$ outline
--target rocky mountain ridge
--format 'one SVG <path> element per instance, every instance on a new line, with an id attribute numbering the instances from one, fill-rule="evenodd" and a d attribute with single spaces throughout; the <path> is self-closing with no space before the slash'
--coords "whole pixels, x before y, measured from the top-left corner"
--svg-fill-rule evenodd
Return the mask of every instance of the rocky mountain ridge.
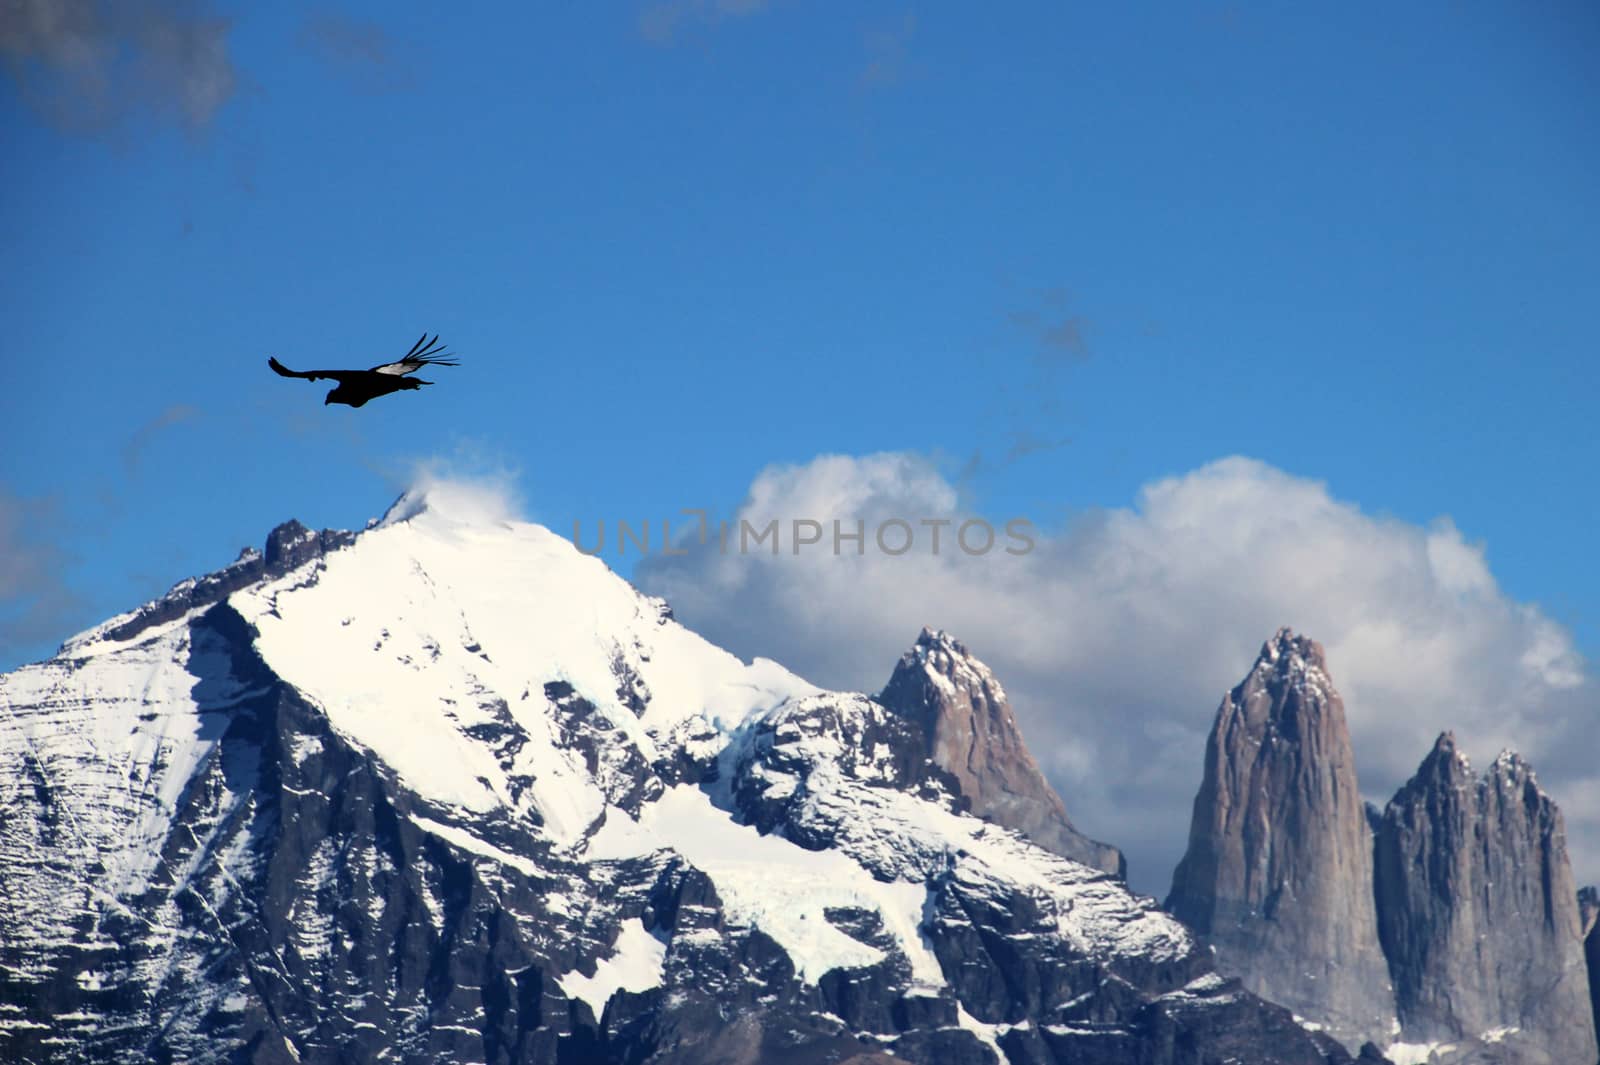
<path id="1" fill-rule="evenodd" d="M 1218 974 L 1189 931 L 1108 872 L 1056 855 L 1004 825 L 1016 808 L 1039 829 L 1064 823 L 1019 754 L 996 765 L 949 760 L 938 726 L 959 710 L 818 690 L 771 661 L 742 662 L 700 639 L 572 544 L 536 526 L 467 519 L 444 498 L 409 498 L 360 536 L 280 526 L 270 550 L 68 642 L 56 658 L 0 677 L 0 1056 L 19 1061 L 645 1063 L 817 1061 L 1183 1063 L 1205 1059 L 1315 1065 L 1350 1061 L 1344 1048 Z M 969 705 L 975 729 L 1009 721 L 997 684 Z M 984 789 L 997 781 L 1031 801 L 1011 808 Z"/>

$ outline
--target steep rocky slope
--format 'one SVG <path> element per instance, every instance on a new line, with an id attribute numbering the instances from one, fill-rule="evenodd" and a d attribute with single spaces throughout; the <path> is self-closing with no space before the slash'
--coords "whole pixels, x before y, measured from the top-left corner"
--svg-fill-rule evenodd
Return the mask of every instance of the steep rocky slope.
<path id="1" fill-rule="evenodd" d="M 878 699 L 887 707 L 914 722 L 927 743 L 925 756 L 951 775 L 973 813 L 1002 826 L 1015 829 L 1049 851 L 1124 877 L 1127 863 L 1118 848 L 1085 837 L 1071 823 L 1062 800 L 1047 781 L 1022 738 L 1003 687 L 991 671 L 950 634 L 925 628 L 901 659 Z"/>

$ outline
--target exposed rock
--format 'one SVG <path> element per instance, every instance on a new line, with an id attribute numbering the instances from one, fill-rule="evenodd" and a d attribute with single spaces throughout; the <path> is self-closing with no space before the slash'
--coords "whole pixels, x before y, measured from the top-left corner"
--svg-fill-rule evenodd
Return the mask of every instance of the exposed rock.
<path id="1" fill-rule="evenodd" d="M 1322 646 L 1284 628 L 1265 644 L 1252 671 L 1223 700 L 1207 743 L 1203 782 L 1194 804 L 1188 848 L 1176 870 L 1166 906 L 1215 948 L 1219 971 L 1240 977 L 1245 987 L 1323 1025 L 1350 1047 L 1389 1035 L 1394 1017 L 1388 971 L 1379 943 L 1372 891 L 1372 839 L 1359 791 L 1342 701 L 1329 679 Z"/>
<path id="2" fill-rule="evenodd" d="M 924 756 L 951 775 L 974 814 L 1021 833 L 1055 853 L 1125 878 L 1126 862 L 1118 848 L 1090 839 L 1073 827 L 1061 798 L 1049 784 L 1023 739 L 1002 686 L 987 666 L 947 633 L 924 628 L 911 648 L 901 658 L 878 700 L 917 725 L 926 742 Z"/>
<path id="3" fill-rule="evenodd" d="M 1579 893 L 1580 919 L 1584 937 L 1585 957 L 1593 1015 L 1596 1028 L 1600 1031 L 1600 890 L 1593 886 L 1582 888 Z"/>
<path id="4" fill-rule="evenodd" d="M 1539 787 L 1530 766 L 1515 753 L 1503 753 L 1482 778 L 1476 778 L 1450 732 L 1442 734 L 1415 774 L 1386 806 L 1376 842 L 1376 885 L 1380 933 L 1390 964 L 1404 1040 L 1409 1043 L 1448 1042 L 1456 1045 L 1446 1060 L 1568 1065 L 1597 1060 L 1595 1027 L 1584 960 L 1580 911 L 1570 869 L 1560 812 Z"/>
<path id="5" fill-rule="evenodd" d="M 267 538 L 264 554 L 250 547 L 243 548 L 234 563 L 202 577 L 182 580 L 160 598 L 92 630 L 63 647 L 63 653 L 69 653 L 74 645 L 83 645 L 96 640 L 129 641 L 154 627 L 178 619 L 190 611 L 216 604 L 233 592 L 266 578 L 279 577 L 330 552 L 354 543 L 355 534 L 344 530 L 323 529 L 320 533 L 309 529 L 297 520 L 291 519 L 272 529 Z"/>

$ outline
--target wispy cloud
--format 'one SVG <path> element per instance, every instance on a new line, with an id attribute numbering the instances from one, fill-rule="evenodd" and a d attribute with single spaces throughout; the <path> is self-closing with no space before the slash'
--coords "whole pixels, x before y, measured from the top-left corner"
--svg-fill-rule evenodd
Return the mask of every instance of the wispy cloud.
<path id="1" fill-rule="evenodd" d="M 193 133 L 208 127 L 235 92 L 239 79 L 228 50 L 229 20 L 211 14 L 204 0 L 5 0 L 0 5 L 0 59 L 26 101 L 46 119 L 70 131 L 93 134 L 111 133 L 140 110 L 176 122 Z"/>
<path id="2" fill-rule="evenodd" d="M 165 429 L 199 417 L 201 412 L 198 408 L 187 404 L 174 404 L 165 409 L 153 419 L 138 428 L 131 436 L 123 448 L 123 457 L 125 469 L 130 476 L 137 473 L 144 453 L 151 442 Z"/>
<path id="3" fill-rule="evenodd" d="M 521 504 L 516 493 L 513 478 L 500 477 L 472 478 L 424 468 L 383 517 L 385 522 L 406 520 L 425 510 L 437 513 L 471 524 L 502 524 L 521 520 Z"/>
<path id="4" fill-rule="evenodd" d="M 500 450 L 477 439 L 459 439 L 449 454 L 424 456 L 406 461 L 397 468 L 378 472 L 400 487 L 400 495 L 387 514 L 385 520 L 402 520 L 425 509 L 441 511 L 468 521 L 502 523 L 523 520 L 527 510 L 520 488 L 521 468 Z"/>
<path id="5" fill-rule="evenodd" d="M 768 9 L 767 0 L 660 0 L 649 4 L 640 12 L 637 23 L 638 30 L 646 40 L 659 45 L 671 45 L 684 32 L 691 29 L 702 29 L 728 20 L 752 16 Z"/>
<path id="6" fill-rule="evenodd" d="M 57 541 L 61 519 L 58 502 L 50 498 L 23 498 L 0 488 L 0 662 L 6 662 L 47 640 L 59 640 L 77 618 L 84 603 L 67 585 L 64 577 L 69 560 Z"/>
<path id="7" fill-rule="evenodd" d="M 353 18 L 330 10 L 307 16 L 298 36 L 299 42 L 335 70 L 352 79 L 359 87 L 372 91 L 395 91 L 413 87 L 416 82 L 416 64 L 401 61 L 398 44 L 383 26 L 375 22 Z"/>
<path id="8" fill-rule="evenodd" d="M 1055 287 L 1037 291 L 1026 306 L 1007 312 L 1008 321 L 1028 336 L 1033 344 L 1035 361 L 1042 365 L 1081 361 L 1089 357 L 1090 351 L 1087 340 L 1090 324 L 1086 318 L 1072 311 L 1070 294 L 1065 288 Z"/>
<path id="9" fill-rule="evenodd" d="M 887 26 L 866 30 L 865 45 L 868 57 L 860 75 L 860 84 L 867 88 L 883 88 L 898 84 L 910 74 L 910 45 L 917 27 L 917 20 L 914 14 L 908 13 Z"/>
<path id="10" fill-rule="evenodd" d="M 1071 443 L 1071 438 L 1066 436 L 1048 436 L 1037 434 L 1027 430 L 1022 430 L 1012 434 L 1012 442 L 1005 454 L 1005 461 L 1014 462 L 1032 455 L 1046 453 L 1066 446 Z"/>

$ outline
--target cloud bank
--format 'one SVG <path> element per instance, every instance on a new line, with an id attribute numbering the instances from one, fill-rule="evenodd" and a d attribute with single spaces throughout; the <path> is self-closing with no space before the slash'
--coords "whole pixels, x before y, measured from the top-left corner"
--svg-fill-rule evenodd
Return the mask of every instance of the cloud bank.
<path id="1" fill-rule="evenodd" d="M 951 630 L 1000 673 L 1033 749 L 1083 830 L 1126 848 L 1136 888 L 1163 895 L 1185 839 L 1208 730 L 1222 695 L 1249 669 L 1263 640 L 1286 624 L 1323 642 L 1348 712 L 1363 790 L 1380 805 L 1413 772 L 1439 731 L 1450 727 L 1480 765 L 1505 746 L 1521 750 L 1566 813 L 1570 848 L 1581 880 L 1600 879 L 1600 769 L 1593 760 L 1597 691 L 1566 631 L 1534 607 L 1507 598 L 1491 573 L 1482 550 L 1444 518 L 1425 527 L 1370 514 L 1331 495 L 1326 486 L 1238 456 L 1144 486 L 1133 507 L 1096 512 L 1062 531 L 1037 533 L 1035 550 L 1021 555 L 918 549 L 896 557 L 868 550 L 726 553 L 686 540 L 687 556 L 652 555 L 635 572 L 641 588 L 667 597 L 683 622 L 740 655 L 768 655 L 824 686 L 875 691 L 923 623 Z M 755 479 L 737 517 L 754 523 L 865 518 L 869 529 L 886 518 L 962 517 L 955 488 L 928 460 L 905 453 L 861 457 L 826 456 L 805 465 L 768 468 Z M 987 516 L 997 529 L 1014 515 Z"/>

